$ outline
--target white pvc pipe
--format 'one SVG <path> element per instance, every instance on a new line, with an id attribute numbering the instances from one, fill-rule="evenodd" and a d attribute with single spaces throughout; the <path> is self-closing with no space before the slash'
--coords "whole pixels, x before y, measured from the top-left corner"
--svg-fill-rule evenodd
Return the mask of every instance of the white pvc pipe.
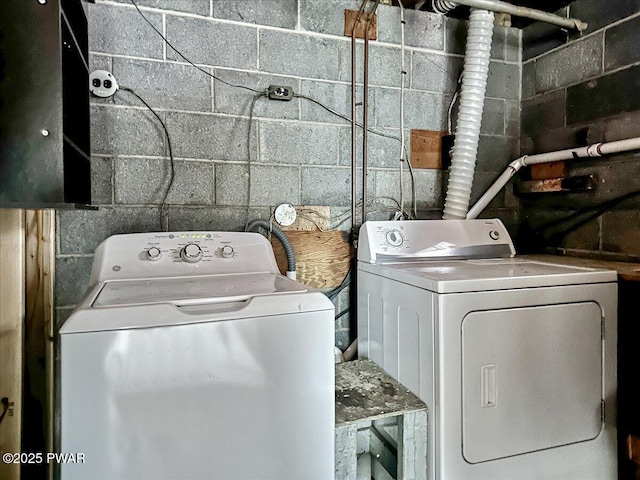
<path id="1" fill-rule="evenodd" d="M 468 219 L 473 219 L 477 217 L 517 172 L 525 166 L 569 160 L 596 158 L 611 154 L 640 150 L 640 137 L 605 143 L 594 144 L 589 146 L 528 156 L 521 157 L 509 164 L 507 168 L 478 201 L 469 211 L 466 217 Z"/>
<path id="2" fill-rule="evenodd" d="M 484 10 L 471 9 L 460 97 L 460 101 L 450 173 L 444 209 L 443 219 L 466 219 L 469 204 L 475 168 L 483 109 L 487 83 L 492 40 L 494 25 L 494 13 Z"/>
<path id="3" fill-rule="evenodd" d="M 582 31 L 588 29 L 588 24 L 573 18 L 566 18 L 550 13 L 525 7 L 516 6 L 506 2 L 498 0 L 455 0 L 451 1 L 441 0 L 433 0 L 433 7 L 435 12 L 442 13 L 446 13 L 454 8 L 458 5 L 462 5 L 501 13 L 506 13 L 515 16 L 527 18 L 557 25 L 566 28 Z"/>

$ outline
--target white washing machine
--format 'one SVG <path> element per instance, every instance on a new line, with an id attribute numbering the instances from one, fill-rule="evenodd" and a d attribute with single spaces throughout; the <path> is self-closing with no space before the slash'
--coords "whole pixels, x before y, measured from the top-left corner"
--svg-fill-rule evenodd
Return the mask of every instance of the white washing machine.
<path id="1" fill-rule="evenodd" d="M 334 465 L 334 306 L 323 294 L 279 275 L 270 243 L 255 233 L 188 232 L 120 235 L 109 238 L 96 249 L 89 293 L 61 329 L 61 452 L 84 454 L 84 463 L 61 465 L 62 480 L 223 479 L 333 479 Z"/>
<path id="2" fill-rule="evenodd" d="M 360 356 L 374 361 L 423 400 L 428 405 L 428 476 L 430 480 L 617 479 L 615 404 L 616 400 L 617 293 L 616 272 L 563 266 L 516 258 L 508 233 L 499 220 L 436 221 L 368 222 L 361 227 L 358 254 L 358 331 Z"/>

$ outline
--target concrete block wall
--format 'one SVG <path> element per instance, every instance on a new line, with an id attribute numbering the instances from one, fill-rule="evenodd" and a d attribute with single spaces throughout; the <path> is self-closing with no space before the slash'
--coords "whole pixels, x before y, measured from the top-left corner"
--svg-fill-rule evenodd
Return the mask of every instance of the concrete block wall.
<path id="1" fill-rule="evenodd" d="M 91 69 L 111 70 L 120 84 L 133 89 L 149 103 L 165 121 L 171 137 L 177 175 L 169 199 L 169 228 L 173 230 L 241 230 L 249 218 L 268 218 L 270 207 L 282 203 L 330 206 L 337 215 L 350 206 L 350 124 L 301 97 L 288 102 L 257 99 L 251 120 L 249 110 L 254 91 L 228 86 L 225 82 L 262 91 L 271 84 L 286 85 L 350 116 L 350 40 L 343 36 L 344 9 L 358 9 L 358 0 L 136 0 L 145 16 L 181 53 L 223 81 L 216 80 L 195 69 L 174 52 L 142 18 L 129 0 L 99 0 L 88 6 Z M 94 247 L 111 234 L 159 230 L 159 208 L 168 173 L 168 152 L 162 129 L 151 113 L 132 95 L 121 90 L 112 99 L 91 99 L 92 149 L 92 194 L 99 211 L 65 211 L 58 213 L 58 252 L 56 274 L 56 305 L 59 323 L 65 320 L 86 289 Z M 462 64 L 465 23 L 425 12 L 406 11 L 406 129 L 415 128 L 446 130 L 448 112 Z M 520 95 L 520 32 L 499 26 L 491 64 L 491 84 L 482 140 L 475 198 L 517 151 Z M 399 136 L 400 60 L 400 15 L 398 7 L 379 7 L 379 40 L 370 44 L 370 122 L 372 127 L 390 136 Z M 394 206 L 386 197 L 400 200 L 398 164 L 400 143 L 396 140 L 371 134 L 369 146 L 370 172 L 368 178 L 369 197 L 377 200 L 372 210 Z M 433 170 L 416 171 L 418 205 L 422 217 L 440 216 L 447 173 Z M 494 204 L 495 212 L 513 221 L 515 208 L 501 197 Z M 344 347 L 349 338 L 347 314 L 337 324 L 337 342 Z M 338 307 L 340 312 L 349 304 L 346 290 Z M 377 218 L 387 218 L 388 212 L 381 212 Z M 410 198 L 408 178 L 404 181 Z"/>
<path id="2" fill-rule="evenodd" d="M 572 35 L 554 43 L 548 40 L 559 36 L 550 33 L 541 43 L 553 49 L 524 60 L 523 75 L 521 125 L 522 129 L 521 150 L 525 154 L 557 150 L 580 145 L 617 140 L 640 136 L 640 54 L 637 47 L 640 41 L 640 3 L 636 1 L 617 0 L 612 2 L 579 0 L 567 6 L 568 14 L 589 23 L 590 27 L 583 35 Z M 640 189 L 640 155 L 631 153 L 589 161 L 572 162 L 570 175 L 595 175 L 599 181 L 596 192 L 551 195 L 522 199 L 520 244 L 526 249 L 538 251 L 541 247 L 562 248 L 591 256 L 637 261 L 640 257 L 640 197 L 631 198 L 601 213 L 596 207 L 603 203 Z M 524 55 L 539 51 L 541 45 L 524 29 Z"/>

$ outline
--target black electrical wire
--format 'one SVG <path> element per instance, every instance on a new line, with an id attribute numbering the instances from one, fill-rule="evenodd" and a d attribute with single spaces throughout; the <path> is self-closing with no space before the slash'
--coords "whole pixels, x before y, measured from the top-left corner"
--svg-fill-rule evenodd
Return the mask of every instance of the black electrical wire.
<path id="1" fill-rule="evenodd" d="M 559 240 L 591 220 L 600 216 L 626 200 L 640 196 L 640 189 L 639 189 L 593 206 L 581 208 L 575 212 L 560 219 L 554 220 L 541 225 L 533 229 L 533 233 L 541 235 L 546 231 L 564 224 L 573 220 L 577 219 L 576 223 L 562 230 L 551 235 L 551 239 L 555 240 Z M 584 215 L 588 216 L 581 218 Z"/>
<path id="2" fill-rule="evenodd" d="M 247 176 L 248 174 L 247 182 L 247 203 L 246 220 L 245 229 L 248 225 L 250 220 L 251 194 L 251 139 L 252 127 L 255 105 L 258 99 L 268 96 L 265 90 L 253 96 L 249 110 L 249 124 L 247 130 Z"/>
<path id="3" fill-rule="evenodd" d="M 168 222 L 167 199 L 175 180 L 175 164 L 172 149 L 171 139 L 167 128 L 164 122 L 151 106 L 138 94 L 131 88 L 120 86 L 119 89 L 130 93 L 136 97 L 144 104 L 157 119 L 162 126 L 166 137 L 170 162 L 170 178 L 163 195 L 160 211 L 160 226 L 163 231 L 168 231 Z"/>
<path id="4" fill-rule="evenodd" d="M 325 294 L 329 299 L 334 300 L 339 294 L 343 290 L 351 283 L 352 269 L 351 271 L 351 267 L 343 279 L 340 285 L 325 293 Z"/>
<path id="5" fill-rule="evenodd" d="M 162 39 L 166 44 L 168 46 L 184 60 L 192 66 L 206 75 L 215 79 L 222 83 L 232 87 L 239 88 L 251 91 L 255 93 L 260 91 L 252 88 L 241 85 L 231 83 L 218 77 L 198 66 L 183 54 L 175 47 L 171 44 L 168 40 L 148 19 L 142 12 L 134 0 L 130 0 L 133 5 L 142 17 L 153 29 Z"/>
<path id="6" fill-rule="evenodd" d="M 349 313 L 350 309 L 348 306 L 347 308 L 335 316 L 335 320 L 337 320 L 348 313 Z"/>
<path id="7" fill-rule="evenodd" d="M 351 118 L 333 109 L 325 104 L 314 98 L 306 95 L 294 93 L 293 96 L 299 98 L 309 101 L 319 106 L 327 111 L 332 114 L 349 122 L 351 122 Z M 368 128 L 367 131 L 373 134 L 383 137 L 392 139 L 401 142 L 400 138 L 396 136 L 384 133 L 374 129 Z M 356 126 L 360 128 L 365 128 L 361 123 L 356 122 Z"/>

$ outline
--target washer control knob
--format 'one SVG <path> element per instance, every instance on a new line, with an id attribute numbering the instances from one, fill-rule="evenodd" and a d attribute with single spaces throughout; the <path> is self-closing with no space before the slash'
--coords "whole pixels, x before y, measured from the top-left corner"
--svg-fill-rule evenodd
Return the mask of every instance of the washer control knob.
<path id="1" fill-rule="evenodd" d="M 222 247 L 221 246 L 220 252 L 223 258 L 232 258 L 235 252 L 232 246 L 230 245 L 226 245 Z"/>
<path id="2" fill-rule="evenodd" d="M 189 244 L 182 248 L 180 255 L 182 260 L 188 263 L 197 263 L 202 259 L 203 255 L 202 249 L 198 245 L 194 244 Z"/>
<path id="3" fill-rule="evenodd" d="M 389 230 L 386 234 L 386 240 L 390 246 L 398 247 L 402 245 L 404 241 L 404 239 L 401 233 L 397 230 L 393 229 L 394 230 Z"/>
<path id="4" fill-rule="evenodd" d="M 156 261 L 160 259 L 162 257 L 162 253 L 160 249 L 156 247 L 152 247 L 148 249 L 146 254 L 148 259 L 152 261 Z"/>
<path id="5" fill-rule="evenodd" d="M 500 236 L 500 233 L 497 231 L 493 230 L 489 232 L 489 235 L 492 240 L 499 240 Z"/>

